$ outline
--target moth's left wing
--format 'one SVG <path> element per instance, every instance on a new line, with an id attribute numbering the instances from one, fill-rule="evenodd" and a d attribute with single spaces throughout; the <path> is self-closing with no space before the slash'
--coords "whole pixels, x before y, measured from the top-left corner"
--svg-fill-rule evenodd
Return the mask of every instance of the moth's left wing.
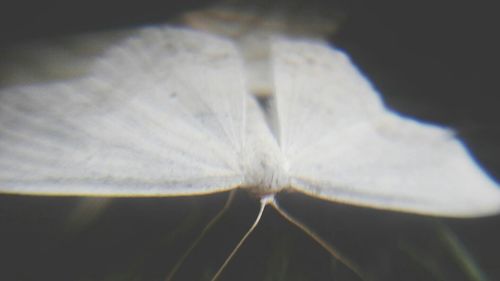
<path id="1" fill-rule="evenodd" d="M 85 66 L 77 78 L 0 88 L 0 192 L 54 195 L 156 196 L 190 195 L 229 190 L 239 185 L 243 179 L 240 163 L 245 127 L 245 101 L 246 93 L 241 58 L 231 42 L 205 33 L 165 26 L 158 26 L 129 31 L 127 35 L 107 48 L 103 53 Z"/>
<path id="2" fill-rule="evenodd" d="M 288 164 L 288 172 L 291 178 L 291 187 L 313 196 L 329 200 L 370 207 L 425 214 L 462 217 L 486 215 L 500 212 L 500 190 L 497 184 L 482 171 L 463 145 L 449 130 L 410 119 L 389 111 L 384 106 L 377 92 L 342 52 L 331 48 L 324 42 L 276 39 L 272 47 L 272 64 L 276 95 L 280 145 Z"/>

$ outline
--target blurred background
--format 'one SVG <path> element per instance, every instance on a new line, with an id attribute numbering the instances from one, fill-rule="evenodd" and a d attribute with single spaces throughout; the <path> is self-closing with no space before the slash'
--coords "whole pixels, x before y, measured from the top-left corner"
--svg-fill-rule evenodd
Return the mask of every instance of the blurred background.
<path id="1" fill-rule="evenodd" d="M 256 11 L 263 17 L 276 12 L 304 21 L 322 19 L 331 24 L 327 37 L 336 46 L 345 50 L 381 92 L 388 106 L 402 113 L 455 129 L 481 164 L 496 180 L 500 179 L 499 70 L 498 38 L 500 22 L 493 5 L 486 0 L 463 3 L 443 1 L 347 0 L 341 1 L 231 1 L 232 5 Z M 62 198 L 0 195 L 0 280 L 49 280 L 102 281 L 124 280 L 151 281 L 162 280 L 200 231 L 225 203 L 227 193 L 207 196 L 175 198 L 103 199 Z M 281 194 L 279 199 L 283 207 L 303 221 L 357 265 L 369 280 L 500 280 L 500 216 L 472 219 L 442 219 L 353 207 L 314 199 L 298 194 Z M 50 1 L 19 1 L 5 0 L 0 9 L 0 56 L 6 63 L 14 45 L 37 46 L 38 42 L 52 42 L 64 37 L 172 21 L 179 23 L 180 16 L 187 12 L 213 7 L 218 1 Z M 313 241 L 269 208 L 260 225 L 227 267 L 219 280 L 360 280 Z M 209 280 L 252 222 L 258 209 L 258 200 L 243 192 L 239 192 L 234 203 L 226 215 L 206 236 L 180 269 L 174 280 Z"/>

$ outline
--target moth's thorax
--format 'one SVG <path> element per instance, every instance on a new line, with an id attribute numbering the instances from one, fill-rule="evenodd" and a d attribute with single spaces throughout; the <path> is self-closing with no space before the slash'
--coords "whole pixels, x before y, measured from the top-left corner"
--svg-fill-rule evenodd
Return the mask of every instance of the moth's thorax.
<path id="1" fill-rule="evenodd" d="M 289 186 L 289 178 L 286 171 L 285 162 L 280 151 L 277 147 L 266 145 L 256 145 L 252 143 L 245 152 L 243 167 L 245 177 L 243 187 L 246 188 L 252 189 L 252 191 L 261 195 L 275 193 Z"/>

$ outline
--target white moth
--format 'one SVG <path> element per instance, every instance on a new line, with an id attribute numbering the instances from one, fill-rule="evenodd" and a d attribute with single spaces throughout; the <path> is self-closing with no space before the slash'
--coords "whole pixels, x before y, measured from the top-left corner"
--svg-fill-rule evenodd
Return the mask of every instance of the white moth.
<path id="1" fill-rule="evenodd" d="M 269 42 L 268 78 L 272 94 L 266 107 L 261 105 L 253 94 L 247 78 L 251 71 L 236 45 L 231 40 L 192 30 L 162 26 L 139 29 L 106 49 L 102 55 L 88 63 L 85 72 L 77 77 L 58 81 L 6 87 L 0 90 L 0 193 L 51 195 L 118 196 L 184 196 L 228 191 L 237 188 L 247 189 L 263 198 L 261 212 L 266 204 L 276 205 L 273 195 L 285 189 L 298 191 L 322 199 L 362 206 L 438 216 L 471 217 L 500 213 L 500 189 L 473 160 L 464 146 L 449 130 L 401 116 L 387 109 L 376 91 L 343 53 L 322 41 L 293 39 L 275 36 Z"/>

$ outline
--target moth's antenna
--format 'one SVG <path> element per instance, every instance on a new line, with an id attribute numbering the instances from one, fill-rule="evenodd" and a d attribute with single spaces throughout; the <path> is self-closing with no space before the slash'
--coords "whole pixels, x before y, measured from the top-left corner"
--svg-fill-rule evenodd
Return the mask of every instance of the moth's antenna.
<path id="1" fill-rule="evenodd" d="M 260 209 L 258 214 L 253 224 L 248 230 L 229 255 L 216 273 L 212 278 L 211 281 L 216 281 L 229 262 L 249 236 L 254 230 L 258 224 L 261 218 L 266 205 L 267 205 L 272 201 L 274 200 L 274 195 L 267 195 L 269 196 L 264 196 L 260 201 Z"/>
<path id="2" fill-rule="evenodd" d="M 347 267 L 354 273 L 362 280 L 366 280 L 366 279 L 356 265 L 351 261 L 339 253 L 339 251 L 337 250 L 326 241 L 313 231 L 309 227 L 292 216 L 282 208 L 279 205 L 273 197 L 268 203 L 281 215 L 287 220 L 299 228 L 303 231 L 310 237 L 323 247 L 329 254 L 342 263 Z"/>
<path id="3" fill-rule="evenodd" d="M 165 281 L 171 281 L 173 277 L 182 265 L 187 257 L 189 256 L 192 251 L 206 234 L 212 227 L 212 226 L 216 224 L 225 213 L 232 203 L 236 194 L 235 190 L 230 190 L 229 194 L 225 204 L 221 210 L 216 214 L 204 228 L 190 246 L 184 253 L 173 267 L 168 275 L 165 279 Z"/>

